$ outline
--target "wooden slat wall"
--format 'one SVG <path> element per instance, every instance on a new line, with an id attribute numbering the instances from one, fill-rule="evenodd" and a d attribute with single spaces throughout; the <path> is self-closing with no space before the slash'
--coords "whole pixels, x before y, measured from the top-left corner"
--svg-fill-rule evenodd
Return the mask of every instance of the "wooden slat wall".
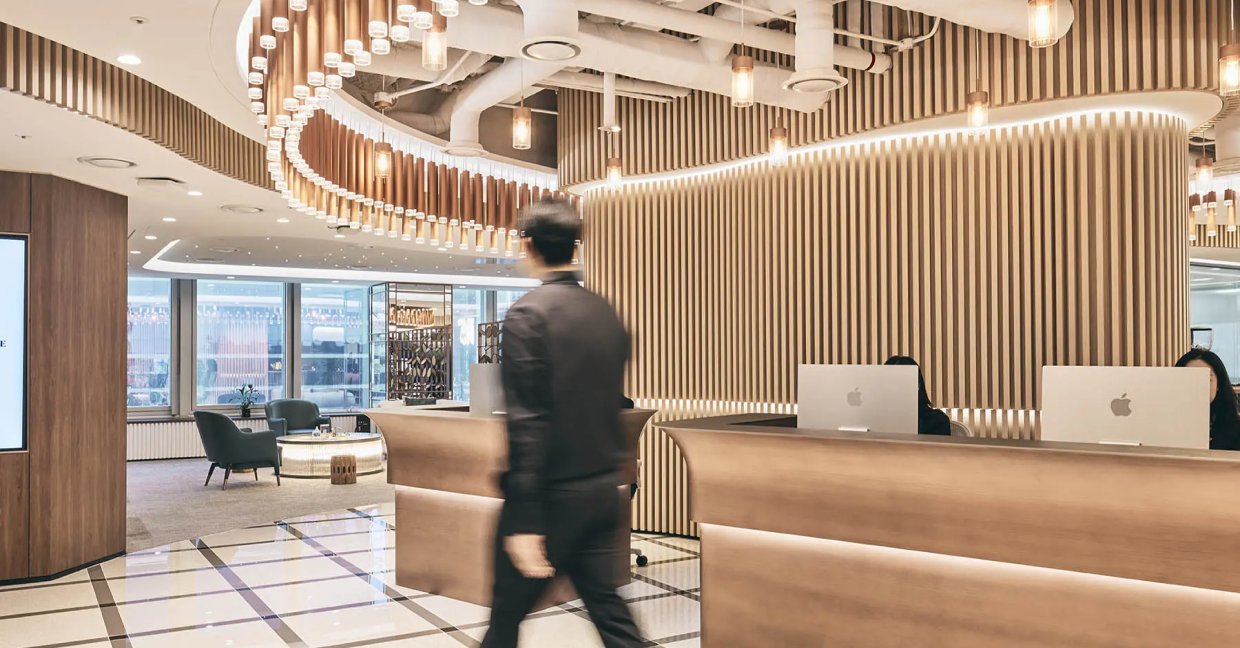
<path id="1" fill-rule="evenodd" d="M 661 419 L 760 410 L 789 413 L 796 398 L 796 368 L 802 363 L 879 363 L 892 354 L 909 354 L 922 362 L 932 398 L 985 436 L 1034 438 L 1043 365 L 1166 365 L 1188 345 L 1186 123 L 1161 113 L 1124 112 L 1080 116 L 995 130 L 986 138 L 946 135 L 838 147 L 797 159 L 785 170 L 756 165 L 719 174 L 594 192 L 586 199 L 586 284 L 613 302 L 635 338 L 627 392 L 644 407 L 659 408 Z M 644 440 L 645 475 L 634 524 L 644 530 L 691 534 L 684 468 L 672 443 L 659 431 Z"/>
<path id="2" fill-rule="evenodd" d="M 822 110 L 808 115 L 759 105 L 748 109 L 733 109 L 727 97 L 699 92 L 665 105 L 626 98 L 619 98 L 620 146 L 627 176 L 692 168 L 766 153 L 768 130 L 781 112 L 793 147 L 943 115 L 964 112 L 964 98 L 978 74 L 972 50 L 978 31 L 945 22 L 936 36 L 911 50 L 894 54 L 893 70 L 880 75 L 840 68 L 850 83 L 832 96 Z M 1217 89 L 1217 51 L 1227 36 L 1226 0 L 1073 0 L 1077 19 L 1070 33 L 1054 48 L 1030 49 L 1024 41 L 993 34 L 980 34 L 982 75 L 995 107 L 1074 97 L 1173 89 Z M 559 109 L 560 186 L 566 187 L 603 178 L 606 146 L 601 131 L 602 95 L 561 89 Z M 927 33 L 932 20 L 916 15 L 910 32 Z"/>
<path id="3" fill-rule="evenodd" d="M 187 101 L 121 68 L 37 35 L 0 22 L 0 88 L 40 100 L 95 119 L 144 137 L 196 163 L 233 178 L 264 188 L 271 186 L 266 171 L 263 145 L 226 126 Z"/>

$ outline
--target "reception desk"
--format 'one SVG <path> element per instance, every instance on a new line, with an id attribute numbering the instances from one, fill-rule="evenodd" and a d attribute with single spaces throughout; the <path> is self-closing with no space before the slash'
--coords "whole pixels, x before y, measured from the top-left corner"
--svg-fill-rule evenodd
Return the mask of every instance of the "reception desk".
<path id="1" fill-rule="evenodd" d="M 802 430 L 766 413 L 661 423 L 683 452 L 690 468 L 692 517 L 700 524 L 702 544 L 702 626 L 704 648 L 863 646 L 870 648 L 925 646 L 964 648 L 1240 646 L 1240 453 Z"/>
<path id="2" fill-rule="evenodd" d="M 504 419 L 469 415 L 468 407 L 429 406 L 375 409 L 364 412 L 381 428 L 388 447 L 388 481 L 396 486 L 396 580 L 399 585 L 484 606 L 490 605 L 496 527 L 503 497 L 498 486 L 499 475 L 506 469 L 507 445 Z M 653 410 L 624 410 L 622 420 L 628 439 L 630 473 L 621 475 L 619 496 L 625 499 L 623 530 L 617 538 L 617 573 L 627 579 L 630 572 L 628 484 L 636 480 L 636 443 Z M 566 578 L 558 577 L 536 610 L 577 599 Z"/>

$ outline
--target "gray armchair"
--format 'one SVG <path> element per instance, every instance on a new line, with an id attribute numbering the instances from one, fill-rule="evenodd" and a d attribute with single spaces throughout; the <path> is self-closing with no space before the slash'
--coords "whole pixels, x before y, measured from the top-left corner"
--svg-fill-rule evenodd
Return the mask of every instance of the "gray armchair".
<path id="1" fill-rule="evenodd" d="M 222 466 L 225 470 L 223 489 L 227 488 L 228 480 L 233 470 L 254 469 L 256 482 L 258 479 L 257 468 L 273 467 L 278 486 L 280 485 L 279 454 L 276 442 L 276 435 L 272 432 L 252 432 L 248 429 L 238 428 L 232 419 L 222 414 L 204 411 L 194 411 L 193 415 L 208 459 L 212 461 L 204 487 L 208 485 L 215 469 Z"/>
<path id="2" fill-rule="evenodd" d="M 269 427 L 278 436 L 283 436 L 287 434 L 306 434 L 314 432 L 319 426 L 330 424 L 330 419 L 321 416 L 318 405 L 312 401 L 289 399 L 281 399 L 269 402 L 264 405 Z"/>

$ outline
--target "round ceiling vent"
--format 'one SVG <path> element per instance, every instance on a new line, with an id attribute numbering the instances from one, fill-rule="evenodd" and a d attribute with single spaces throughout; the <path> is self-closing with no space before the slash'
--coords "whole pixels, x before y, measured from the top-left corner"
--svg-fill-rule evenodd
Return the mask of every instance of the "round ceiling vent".
<path id="1" fill-rule="evenodd" d="M 453 157 L 474 158 L 486 157 L 489 153 L 477 142 L 467 142 L 455 141 L 448 144 L 443 150 L 445 154 Z"/>
<path id="2" fill-rule="evenodd" d="M 103 157 L 81 157 L 76 160 L 81 163 L 99 168 L 108 169 L 124 169 L 136 167 L 136 163 L 130 161 L 117 158 Z"/>
<path id="3" fill-rule="evenodd" d="M 214 247 L 209 249 L 212 250 L 210 251 L 222 254 L 229 254 L 234 253 L 239 251 L 239 249 L 234 247 Z"/>
<path id="4" fill-rule="evenodd" d="M 575 58 L 581 54 L 581 47 L 571 39 L 560 37 L 540 37 L 526 40 L 521 43 L 521 52 L 524 57 L 532 60 L 543 61 L 565 61 Z"/>
<path id="5" fill-rule="evenodd" d="M 223 205 L 221 209 L 232 213 L 248 215 L 261 213 L 264 211 L 262 208 L 245 205 Z"/>
<path id="6" fill-rule="evenodd" d="M 365 265 L 350 265 L 346 267 L 351 270 L 367 270 L 371 268 L 371 266 Z"/>
<path id="7" fill-rule="evenodd" d="M 207 264 L 221 263 L 222 259 L 217 258 L 213 257 L 199 257 L 194 260 L 199 263 L 209 263 Z"/>
<path id="8" fill-rule="evenodd" d="M 848 80 L 839 74 L 832 68 L 813 68 L 795 72 L 783 86 L 786 89 L 804 93 L 823 93 L 833 91 L 847 85 Z"/>

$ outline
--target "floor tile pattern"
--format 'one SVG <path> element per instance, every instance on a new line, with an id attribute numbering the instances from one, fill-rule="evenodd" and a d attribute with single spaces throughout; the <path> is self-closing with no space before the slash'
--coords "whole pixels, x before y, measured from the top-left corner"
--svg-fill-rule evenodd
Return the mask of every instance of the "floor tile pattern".
<path id="1" fill-rule="evenodd" d="M 362 648 L 477 648 L 490 619 L 488 609 L 395 585 L 394 512 L 391 503 L 313 515 L 218 534 L 124 556 L 51 582 L 0 587 L 0 648 Z M 646 567 L 633 567 L 633 582 L 620 591 L 633 610 L 650 648 L 700 648 L 700 561 L 697 540 L 634 533 L 633 546 L 641 549 L 650 561 Z M 602 646 L 579 600 L 533 615 L 522 628 L 522 648 L 591 648 Z"/>

